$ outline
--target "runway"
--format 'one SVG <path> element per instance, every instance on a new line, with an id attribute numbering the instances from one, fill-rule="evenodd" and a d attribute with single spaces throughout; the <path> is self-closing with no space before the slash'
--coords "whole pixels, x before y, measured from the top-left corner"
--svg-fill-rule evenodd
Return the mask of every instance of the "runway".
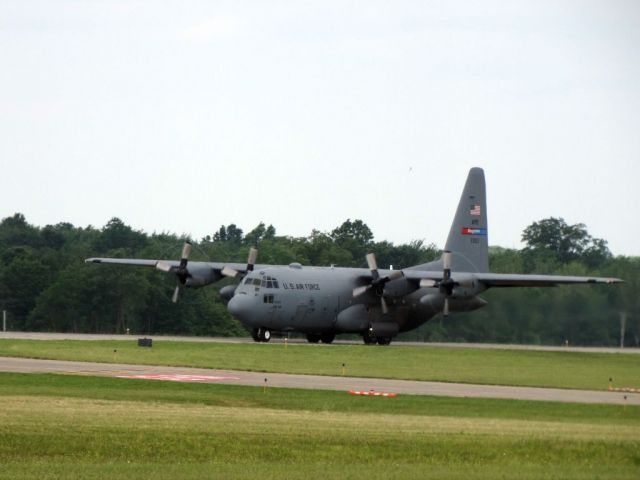
<path id="1" fill-rule="evenodd" d="M 21 332 L 0 332 L 0 339 L 51 340 L 87 340 L 91 341 L 110 340 L 118 340 L 129 341 L 134 338 L 147 336 L 155 341 L 158 340 L 183 342 L 244 343 L 254 343 L 250 337 L 218 337 L 170 336 L 135 334 L 128 335 L 120 334 L 87 334 L 65 333 Z M 533 345 L 474 343 L 443 343 L 407 341 L 396 341 L 392 342 L 392 346 L 405 346 L 431 348 L 467 348 L 490 349 L 525 350 L 571 352 L 629 354 L 640 354 L 640 348 L 592 347 Z M 337 338 L 334 344 L 350 344 L 361 345 L 363 340 L 344 340 Z M 298 344 L 309 345 L 304 338 L 291 338 L 288 342 Z M 272 338 L 271 343 L 283 342 L 283 338 Z"/>
<path id="2" fill-rule="evenodd" d="M 267 386 L 274 387 L 347 391 L 352 390 L 384 392 L 392 392 L 400 394 L 509 399 L 585 403 L 595 404 L 640 405 L 640 394 L 551 388 L 520 387 L 380 379 L 349 377 L 265 373 L 230 370 L 99 363 L 28 359 L 24 358 L 0 357 L 0 372 L 37 373 L 49 373 L 132 378 L 150 377 L 159 380 L 192 381 L 200 383 L 219 383 L 250 386 Z"/>

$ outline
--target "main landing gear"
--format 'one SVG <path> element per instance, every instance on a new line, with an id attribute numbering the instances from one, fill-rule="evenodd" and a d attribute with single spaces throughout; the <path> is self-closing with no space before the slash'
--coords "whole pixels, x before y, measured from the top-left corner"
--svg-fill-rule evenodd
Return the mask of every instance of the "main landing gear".
<path id="1" fill-rule="evenodd" d="M 254 341 L 259 342 L 269 342 L 271 338 L 271 332 L 269 329 L 263 328 L 255 328 L 251 330 L 251 335 Z"/>
<path id="2" fill-rule="evenodd" d="M 335 338 L 335 334 L 333 333 L 326 333 L 322 334 L 307 334 L 307 341 L 310 343 L 317 343 L 321 341 L 322 343 L 329 344 L 333 342 Z"/>
<path id="3" fill-rule="evenodd" d="M 363 340 L 366 345 L 375 345 L 376 343 L 379 345 L 388 345 L 391 343 L 392 337 L 375 337 L 370 335 L 369 332 L 367 332 L 363 334 Z"/>

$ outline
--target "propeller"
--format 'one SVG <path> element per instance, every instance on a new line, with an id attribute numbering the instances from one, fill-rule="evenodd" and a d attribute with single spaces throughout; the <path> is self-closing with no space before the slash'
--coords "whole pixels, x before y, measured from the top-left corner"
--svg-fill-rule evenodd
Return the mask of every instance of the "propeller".
<path id="1" fill-rule="evenodd" d="M 403 274 L 401 270 L 395 270 L 385 277 L 380 277 L 375 256 L 372 252 L 366 255 L 366 260 L 371 273 L 371 282 L 367 285 L 360 286 L 353 289 L 352 295 L 355 298 L 369 291 L 373 291 L 376 295 L 380 297 L 380 301 L 383 314 L 388 314 L 388 307 L 384 295 L 384 286 L 390 281 L 403 277 Z"/>
<path id="2" fill-rule="evenodd" d="M 178 299 L 181 285 L 185 285 L 186 281 L 191 276 L 187 268 L 188 260 L 192 247 L 192 242 L 186 241 L 183 246 L 180 262 L 175 272 L 178 279 L 178 283 L 172 296 L 172 302 L 176 303 Z M 174 267 L 169 262 L 161 261 L 156 262 L 156 268 L 168 274 Z"/>
<path id="3" fill-rule="evenodd" d="M 246 271 L 248 273 L 254 270 L 255 263 L 257 259 L 258 250 L 252 247 L 251 247 L 248 255 Z M 239 275 L 240 273 L 239 271 L 230 267 L 226 266 L 221 270 L 221 274 L 227 277 L 233 278 Z"/>
<path id="4" fill-rule="evenodd" d="M 425 288 L 429 288 L 438 287 L 440 292 L 444 297 L 443 315 L 448 316 L 450 311 L 449 306 L 449 298 L 452 296 L 454 287 L 458 285 L 451 277 L 451 273 L 452 253 L 449 251 L 444 251 L 442 256 L 443 264 L 443 276 L 441 280 L 427 279 L 422 279 L 420 282 L 420 287 Z"/>
<path id="5" fill-rule="evenodd" d="M 445 295 L 444 305 L 443 310 L 443 315 L 448 317 L 449 313 L 449 299 L 453 293 L 453 290 L 456 284 L 451 278 L 451 265 L 452 255 L 450 251 L 444 251 L 443 254 L 443 278 L 439 285 L 440 292 Z"/>
<path id="6" fill-rule="evenodd" d="M 450 311 L 449 304 L 449 299 L 452 297 L 454 288 L 460 286 L 469 288 L 473 286 L 474 284 L 473 278 L 460 278 L 456 281 L 451 278 L 452 251 L 444 251 L 442 256 L 443 264 L 443 275 L 441 280 L 427 279 L 422 279 L 420 282 L 420 287 L 425 288 L 429 288 L 438 287 L 440 292 L 444 297 L 443 315 L 448 316 Z"/>

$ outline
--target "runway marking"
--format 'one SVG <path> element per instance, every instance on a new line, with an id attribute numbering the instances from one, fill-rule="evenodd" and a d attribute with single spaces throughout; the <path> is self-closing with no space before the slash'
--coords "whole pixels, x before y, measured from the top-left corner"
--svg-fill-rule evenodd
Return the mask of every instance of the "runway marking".
<path id="1" fill-rule="evenodd" d="M 390 397 L 392 398 L 397 396 L 397 393 L 389 392 L 380 392 L 372 390 L 367 391 L 349 390 L 349 395 L 361 396 L 384 397 Z"/>
<path id="2" fill-rule="evenodd" d="M 138 374 L 134 375 L 116 375 L 116 378 L 141 379 L 158 380 L 180 382 L 211 382 L 216 381 L 239 380 L 239 377 L 212 376 L 208 375 L 199 375 L 177 374 Z"/>

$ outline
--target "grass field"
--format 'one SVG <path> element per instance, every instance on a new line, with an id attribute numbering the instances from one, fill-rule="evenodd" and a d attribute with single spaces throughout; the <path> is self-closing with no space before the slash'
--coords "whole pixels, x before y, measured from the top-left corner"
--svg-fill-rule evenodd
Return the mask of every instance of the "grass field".
<path id="1" fill-rule="evenodd" d="M 155 341 L 153 348 L 140 348 L 133 337 L 130 341 L 49 341 L 0 339 L 0 356 L 13 356 L 56 359 L 216 368 L 285 373 L 340 375 L 344 363 L 346 375 L 353 376 L 471 383 L 552 387 L 603 390 L 608 387 L 608 379 L 613 377 L 615 386 L 640 388 L 640 355 L 484 349 L 469 349 L 392 346 L 383 348 L 360 345 L 311 345 L 253 344 L 198 343 Z"/>
<path id="2" fill-rule="evenodd" d="M 0 374 L 0 478 L 151 478 L 155 479 L 194 478 L 457 478 L 485 479 L 504 478 L 636 478 L 640 477 L 640 408 L 605 405 L 576 405 L 547 402 L 403 396 L 394 399 L 353 397 L 341 392 L 313 391 L 269 388 L 265 394 L 261 388 L 208 384 L 193 384 L 62 375 Z"/>

